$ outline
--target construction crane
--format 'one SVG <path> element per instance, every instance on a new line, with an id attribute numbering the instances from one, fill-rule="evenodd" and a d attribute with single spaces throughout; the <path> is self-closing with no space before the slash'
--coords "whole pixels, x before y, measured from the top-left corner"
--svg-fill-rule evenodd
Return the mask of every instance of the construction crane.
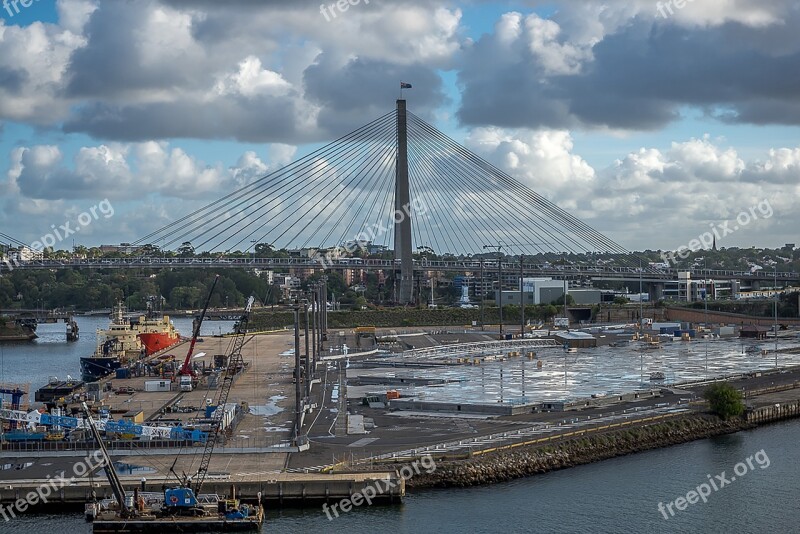
<path id="1" fill-rule="evenodd" d="M 241 351 L 245 341 L 250 313 L 255 299 L 251 296 L 248 301 L 243 314 L 237 323 L 235 333 L 228 352 L 228 361 L 225 371 L 225 376 L 219 391 L 216 409 L 212 415 L 211 429 L 208 434 L 196 478 L 194 487 L 191 486 L 192 479 L 184 474 L 183 479 L 180 486 L 166 489 L 163 513 L 167 515 L 176 516 L 189 516 L 198 514 L 198 500 L 210 463 L 211 456 L 219 434 L 229 393 L 237 370 L 242 364 Z M 175 462 L 170 470 L 174 473 Z"/>
<path id="2" fill-rule="evenodd" d="M 91 432 L 101 451 L 104 464 L 104 470 L 114 495 L 120 507 L 120 516 L 124 518 L 128 518 L 135 515 L 135 510 L 130 508 L 126 502 L 124 489 L 109 456 L 105 445 L 95 424 L 90 411 L 86 403 L 82 403 L 82 407 L 86 420 Z"/>
<path id="3" fill-rule="evenodd" d="M 241 353 L 247 334 L 249 318 L 255 298 L 251 296 L 248 300 L 245 309 L 236 326 L 235 334 L 231 344 L 224 378 L 218 396 L 216 409 L 212 415 L 212 421 L 197 474 L 194 490 L 195 494 L 199 495 L 210 464 L 211 456 L 220 433 L 221 424 L 229 394 L 237 371 L 244 366 Z"/>
<path id="4" fill-rule="evenodd" d="M 179 383 L 181 391 L 192 391 L 193 385 L 193 374 L 191 361 L 196 343 L 199 336 L 200 330 L 212 297 L 216 285 L 219 279 L 219 275 L 216 275 L 198 321 L 195 326 L 187 355 L 178 373 L 180 382 Z"/>

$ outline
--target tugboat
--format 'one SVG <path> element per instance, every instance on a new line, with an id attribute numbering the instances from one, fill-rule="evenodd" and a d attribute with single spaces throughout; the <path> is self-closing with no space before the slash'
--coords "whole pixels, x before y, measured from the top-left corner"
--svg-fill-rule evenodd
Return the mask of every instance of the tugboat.
<path id="1" fill-rule="evenodd" d="M 79 338 L 79 328 L 77 322 L 71 317 L 69 317 L 66 322 L 66 341 L 77 341 Z"/>

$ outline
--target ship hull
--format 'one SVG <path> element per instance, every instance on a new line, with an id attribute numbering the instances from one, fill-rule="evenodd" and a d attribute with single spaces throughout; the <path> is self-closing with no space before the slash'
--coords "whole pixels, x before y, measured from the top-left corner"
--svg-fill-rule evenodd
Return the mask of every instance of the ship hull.
<path id="1" fill-rule="evenodd" d="M 176 334 L 172 334 L 169 332 L 150 332 L 139 334 L 139 338 L 144 346 L 148 356 L 173 346 L 180 342 L 180 337 Z"/>
<path id="2" fill-rule="evenodd" d="M 100 357 L 82 357 L 80 360 L 81 373 L 84 378 L 90 381 L 96 380 L 112 374 L 122 365 L 118 358 Z"/>

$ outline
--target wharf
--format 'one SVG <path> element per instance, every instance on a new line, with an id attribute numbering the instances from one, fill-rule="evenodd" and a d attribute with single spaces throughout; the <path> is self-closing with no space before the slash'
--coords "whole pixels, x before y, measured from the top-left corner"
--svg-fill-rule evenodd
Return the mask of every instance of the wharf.
<path id="1" fill-rule="evenodd" d="M 298 473 L 276 472 L 245 473 L 229 477 L 212 476 L 203 486 L 203 493 L 230 494 L 231 486 L 235 486 L 237 496 L 246 502 L 255 502 L 261 492 L 262 502 L 289 506 L 304 505 L 341 500 L 370 487 L 376 490 L 375 503 L 400 503 L 405 495 L 405 481 L 393 471 L 365 473 Z M 90 500 L 93 490 L 99 500 L 113 497 L 105 478 L 80 479 L 65 486 L 48 498 L 50 507 L 58 506 L 69 508 L 81 507 Z M 0 484 L 0 504 L 10 504 L 43 486 L 43 480 L 20 480 L 11 485 L 4 483 Z M 131 491 L 135 488 L 149 492 L 162 492 L 164 488 L 176 483 L 174 478 L 147 479 L 143 487 L 139 477 L 120 477 L 126 490 Z"/>

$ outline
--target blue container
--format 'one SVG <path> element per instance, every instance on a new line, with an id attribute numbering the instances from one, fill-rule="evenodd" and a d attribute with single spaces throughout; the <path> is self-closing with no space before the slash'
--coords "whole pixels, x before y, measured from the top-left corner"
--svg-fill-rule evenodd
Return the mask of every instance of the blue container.
<path id="1" fill-rule="evenodd" d="M 130 376 L 130 370 L 127 368 L 118 368 L 116 371 L 116 378 L 119 379 L 128 379 Z"/>

